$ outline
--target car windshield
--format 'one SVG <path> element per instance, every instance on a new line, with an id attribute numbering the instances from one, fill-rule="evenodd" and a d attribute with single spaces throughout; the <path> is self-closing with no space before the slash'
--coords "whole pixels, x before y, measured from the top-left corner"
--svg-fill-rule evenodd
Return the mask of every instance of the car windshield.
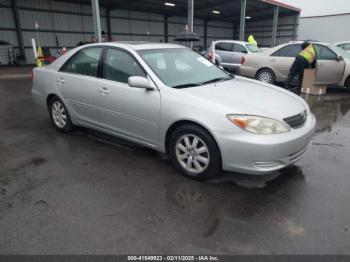
<path id="1" fill-rule="evenodd" d="M 349 53 L 343 49 L 337 46 L 333 45 L 329 45 L 330 48 L 338 55 L 343 57 L 347 59 L 350 59 L 350 53 Z"/>
<path id="2" fill-rule="evenodd" d="M 251 44 L 250 44 L 246 44 L 246 47 L 250 52 L 254 53 L 261 52 L 264 51 L 255 45 Z"/>
<path id="3" fill-rule="evenodd" d="M 203 85 L 209 83 L 228 80 L 232 78 L 229 74 L 219 68 L 204 57 L 187 48 L 171 48 L 167 49 L 140 50 L 139 54 L 157 75 L 167 86 L 175 88 L 183 88 Z"/>

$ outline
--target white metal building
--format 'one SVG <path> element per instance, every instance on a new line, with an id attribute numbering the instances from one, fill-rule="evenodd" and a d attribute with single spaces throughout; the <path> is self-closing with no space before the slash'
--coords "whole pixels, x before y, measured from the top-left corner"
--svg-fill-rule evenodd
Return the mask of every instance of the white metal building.
<path id="1" fill-rule="evenodd" d="M 310 39 L 325 42 L 334 43 L 344 41 L 350 41 L 350 13 L 343 14 L 339 14 L 319 16 L 307 17 L 300 17 L 299 36 L 300 39 Z"/>
<path id="2" fill-rule="evenodd" d="M 7 41 L 23 54 L 25 63 L 34 63 L 34 57 L 31 45 L 31 38 L 35 38 L 38 44 L 50 49 L 52 54 L 56 55 L 59 48 L 65 47 L 69 49 L 75 47 L 79 41 L 91 41 L 94 31 L 91 0 L 77 0 L 73 1 L 61 0 L 0 0 L 0 40 Z M 247 39 L 248 34 L 253 34 L 260 46 L 268 46 L 288 41 L 296 38 L 300 12 L 297 8 L 283 4 L 274 0 L 194 0 L 194 12 L 193 31 L 200 35 L 201 41 L 195 44 L 207 47 L 212 40 L 225 39 Z M 129 1 L 123 0 L 99 0 L 100 6 L 101 30 L 105 31 L 114 41 L 131 40 L 142 40 L 156 42 L 172 42 L 177 34 L 185 30 L 185 26 L 188 22 L 187 12 L 189 0 L 172 0 L 174 7 L 165 6 L 163 1 L 151 0 L 142 1 L 138 0 Z M 36 23 L 39 28 L 34 28 Z"/>

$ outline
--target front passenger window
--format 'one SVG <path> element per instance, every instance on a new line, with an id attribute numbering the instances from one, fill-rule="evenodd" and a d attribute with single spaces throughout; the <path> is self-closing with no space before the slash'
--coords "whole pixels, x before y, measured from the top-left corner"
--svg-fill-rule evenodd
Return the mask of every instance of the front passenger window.
<path id="1" fill-rule="evenodd" d="M 327 47 L 320 45 L 316 45 L 316 49 L 317 59 L 320 60 L 338 60 L 338 56 L 332 51 Z"/>
<path id="2" fill-rule="evenodd" d="M 128 83 L 128 78 L 131 76 L 141 76 L 146 77 L 147 75 L 141 67 L 133 57 L 129 54 L 123 51 L 116 49 L 108 49 L 104 63 L 103 70 L 103 77 L 106 79 L 124 83 Z"/>
<path id="3" fill-rule="evenodd" d="M 102 49 L 101 47 L 98 47 L 94 48 L 87 48 L 79 51 L 61 67 L 60 71 L 65 72 L 83 75 L 95 77 L 97 77 L 97 73 L 99 61 L 101 55 Z"/>

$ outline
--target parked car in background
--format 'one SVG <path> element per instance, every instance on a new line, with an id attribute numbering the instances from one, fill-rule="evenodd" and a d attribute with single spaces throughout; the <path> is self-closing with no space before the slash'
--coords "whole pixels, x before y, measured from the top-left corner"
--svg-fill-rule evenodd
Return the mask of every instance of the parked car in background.
<path id="1" fill-rule="evenodd" d="M 244 41 L 226 40 L 216 40 L 218 41 L 213 41 L 207 50 L 207 55 L 210 60 L 213 60 L 213 53 L 215 50 L 215 63 L 218 64 L 227 69 L 235 69 L 240 67 L 240 63 L 241 59 L 244 54 L 251 54 L 255 53 L 262 52 L 262 50 L 256 46 Z"/>
<path id="2" fill-rule="evenodd" d="M 346 41 L 348 42 L 342 42 L 334 44 L 335 45 L 341 48 L 350 53 L 350 41 Z"/>
<path id="3" fill-rule="evenodd" d="M 295 58 L 301 50 L 301 46 L 302 42 L 295 41 L 280 45 L 258 54 L 246 55 L 242 58 L 241 65 L 239 69 L 239 74 L 246 77 L 258 79 L 259 80 L 268 83 L 285 82 L 292 64 Z M 316 74 L 315 83 L 317 84 L 334 85 L 350 89 L 350 54 L 335 45 L 316 42 L 318 43 L 314 43 L 318 48 L 316 68 Z"/>
<path id="4" fill-rule="evenodd" d="M 15 49 L 9 42 L 0 40 L 0 65 L 12 65 L 17 64 L 17 56 L 15 52 Z"/>
<path id="5" fill-rule="evenodd" d="M 202 179 L 219 174 L 222 170 L 253 174 L 263 174 L 275 171 L 290 165 L 302 157 L 310 145 L 316 121 L 308 106 L 304 100 L 290 92 L 274 86 L 241 77 L 233 77 L 199 54 L 182 46 L 170 44 L 156 44 L 139 42 L 91 44 L 75 48 L 49 65 L 34 69 L 32 94 L 35 101 L 49 112 L 54 127 L 61 132 L 69 132 L 76 126 L 82 126 L 117 136 L 168 154 L 177 169 L 187 176 L 196 179 Z"/>

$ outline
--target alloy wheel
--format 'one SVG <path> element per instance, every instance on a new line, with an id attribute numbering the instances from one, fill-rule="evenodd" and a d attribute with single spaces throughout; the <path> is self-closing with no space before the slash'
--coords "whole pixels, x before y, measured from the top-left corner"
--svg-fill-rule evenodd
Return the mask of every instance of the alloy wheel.
<path id="1" fill-rule="evenodd" d="M 270 83 L 272 83 L 272 78 L 273 78 L 271 74 L 272 73 L 266 72 L 268 71 L 264 71 L 260 73 L 258 79 L 263 82 Z"/>
<path id="2" fill-rule="evenodd" d="M 51 113 L 54 124 L 59 128 L 64 128 L 67 122 L 67 114 L 65 109 L 62 103 L 58 101 L 55 101 L 52 105 Z"/>
<path id="3" fill-rule="evenodd" d="M 194 174 L 199 174 L 206 170 L 209 164 L 210 160 L 209 150 L 207 146 L 202 139 L 195 135 L 191 134 L 187 134 L 180 137 L 177 141 L 175 146 L 177 159 L 181 166 L 188 172 Z"/>

